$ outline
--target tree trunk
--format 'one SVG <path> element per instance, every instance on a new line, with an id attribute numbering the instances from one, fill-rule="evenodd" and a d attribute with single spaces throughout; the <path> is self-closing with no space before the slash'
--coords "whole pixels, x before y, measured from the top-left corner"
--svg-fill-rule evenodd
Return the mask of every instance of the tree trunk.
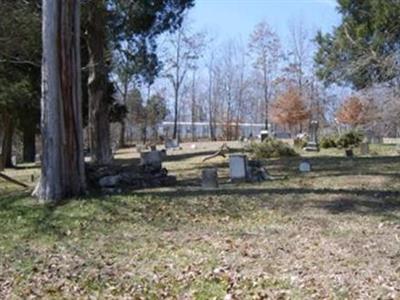
<path id="1" fill-rule="evenodd" d="M 142 124 L 142 143 L 145 144 L 147 143 L 147 122 L 144 122 L 143 126 Z"/>
<path id="2" fill-rule="evenodd" d="M 105 59 L 106 37 L 105 27 L 106 25 L 106 11 L 104 1 L 89 1 L 88 10 L 88 25 L 87 42 L 89 57 L 89 74 L 88 83 L 89 105 L 89 121 L 88 125 L 89 133 L 89 139 L 92 162 L 99 164 L 107 164 L 111 162 L 112 156 L 110 136 L 109 113 L 109 106 L 107 96 L 107 78 L 108 74 Z"/>
<path id="3" fill-rule="evenodd" d="M 34 162 L 35 160 L 36 151 L 35 142 L 35 127 L 31 124 L 27 124 L 23 129 L 23 161 L 26 162 Z"/>
<path id="4" fill-rule="evenodd" d="M 120 134 L 119 146 L 120 148 L 124 148 L 126 145 L 125 137 L 126 133 L 126 125 L 125 120 L 122 120 L 120 123 L 121 127 Z"/>
<path id="5" fill-rule="evenodd" d="M 177 138 L 178 134 L 178 114 L 179 96 L 179 90 L 175 90 L 174 108 L 174 121 L 173 134 L 172 138 L 175 139 Z"/>
<path id="6" fill-rule="evenodd" d="M 14 167 L 12 163 L 12 144 L 14 128 L 13 120 L 11 116 L 7 113 L 5 115 L 4 113 L 3 124 L 3 134 L 2 132 L 3 137 L 1 147 L 1 153 L 2 155 L 0 159 L 2 160 L 0 163 L 0 169 L 9 168 Z"/>
<path id="7" fill-rule="evenodd" d="M 265 130 L 269 130 L 269 100 L 267 87 L 265 87 L 265 93 L 264 97 L 265 105 Z"/>
<path id="8" fill-rule="evenodd" d="M 192 142 L 193 142 L 197 141 L 196 132 L 195 121 L 196 123 L 196 105 L 197 107 L 196 98 L 196 70 L 193 71 L 192 82 L 191 109 L 191 128 Z"/>
<path id="9" fill-rule="evenodd" d="M 34 193 L 41 200 L 47 202 L 55 202 L 61 199 L 80 195 L 86 190 L 85 180 L 83 146 L 83 137 L 81 107 L 81 87 L 80 36 L 80 0 L 43 0 L 43 36 L 42 87 L 42 109 L 41 122 L 42 144 L 42 162 L 40 182 Z"/>

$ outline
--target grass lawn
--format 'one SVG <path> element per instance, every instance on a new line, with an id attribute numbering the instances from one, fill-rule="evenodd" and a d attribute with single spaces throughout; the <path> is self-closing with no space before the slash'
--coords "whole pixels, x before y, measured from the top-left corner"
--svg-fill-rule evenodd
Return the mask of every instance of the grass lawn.
<path id="1" fill-rule="evenodd" d="M 219 158 L 202 163 L 202 158 L 219 147 L 215 144 L 201 144 L 195 149 L 188 148 L 171 153 L 165 165 L 179 180 L 178 187 L 143 190 L 124 195 L 93 197 L 72 200 L 56 207 L 39 205 L 25 192 L 0 180 L 0 299 L 51 298 L 83 299 L 110 298 L 143 299 L 389 299 L 400 299 L 400 160 L 393 146 L 372 146 L 372 156 L 349 159 L 344 157 L 342 151 L 323 151 L 317 154 L 303 153 L 311 161 L 313 172 L 301 175 L 296 169 L 301 158 L 268 160 L 266 166 L 272 175 L 284 175 L 287 179 L 249 184 L 229 184 L 227 159 Z M 222 184 L 218 191 L 198 189 L 201 167 L 218 166 Z M 7 170 L 7 174 L 29 183 L 31 175 L 38 176 L 38 171 L 32 165 L 20 170 Z M 117 154 L 117 160 L 123 162 L 136 157 L 132 149 L 126 149 Z"/>

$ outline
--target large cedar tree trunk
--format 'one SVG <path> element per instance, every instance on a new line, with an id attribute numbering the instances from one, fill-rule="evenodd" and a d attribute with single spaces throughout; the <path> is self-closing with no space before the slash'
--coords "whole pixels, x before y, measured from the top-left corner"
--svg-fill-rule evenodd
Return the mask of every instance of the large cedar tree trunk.
<path id="1" fill-rule="evenodd" d="M 104 0 L 97 1 L 90 1 L 88 7 L 87 43 L 89 56 L 89 77 L 88 82 L 89 104 L 89 121 L 88 125 L 89 131 L 89 139 L 92 162 L 98 164 L 106 164 L 110 163 L 112 159 L 112 155 L 110 137 L 109 112 L 109 105 L 107 97 L 107 78 L 108 74 L 105 59 L 106 37 L 106 10 Z"/>
<path id="2" fill-rule="evenodd" d="M 44 202 L 55 202 L 61 199 L 80 195 L 86 190 L 85 180 L 83 146 L 83 136 L 81 110 L 81 87 L 80 36 L 80 0 L 43 0 L 43 51 L 42 74 L 42 113 L 41 118 L 42 148 L 42 163 L 40 183 L 34 193 Z"/>

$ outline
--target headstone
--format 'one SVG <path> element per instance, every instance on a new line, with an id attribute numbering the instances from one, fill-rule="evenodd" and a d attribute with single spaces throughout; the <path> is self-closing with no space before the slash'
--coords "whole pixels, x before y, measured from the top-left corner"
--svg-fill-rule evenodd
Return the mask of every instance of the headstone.
<path id="1" fill-rule="evenodd" d="M 238 154 L 232 154 L 234 155 L 230 155 L 229 159 L 230 175 L 230 179 L 233 181 L 243 181 L 247 180 L 249 172 L 248 161 L 247 157 L 246 155 Z"/>
<path id="2" fill-rule="evenodd" d="M 11 158 L 12 165 L 15 166 L 17 165 L 17 158 L 14 154 Z"/>
<path id="3" fill-rule="evenodd" d="M 151 151 L 149 152 L 142 152 L 141 155 L 141 160 L 140 164 L 145 171 L 151 172 L 158 171 L 162 169 L 162 159 L 164 155 L 163 155 L 162 151 Z"/>
<path id="4" fill-rule="evenodd" d="M 260 133 L 261 140 L 262 142 L 268 138 L 269 136 L 269 131 L 267 130 L 262 130 Z"/>
<path id="5" fill-rule="evenodd" d="M 167 139 L 165 143 L 165 147 L 167 150 L 169 149 L 176 150 L 174 149 L 179 149 L 180 145 L 179 146 L 179 141 L 176 139 Z"/>
<path id="6" fill-rule="evenodd" d="M 218 188 L 218 173 L 216 168 L 208 168 L 202 170 L 202 187 L 205 188 Z"/>
<path id="7" fill-rule="evenodd" d="M 318 121 L 313 120 L 312 122 L 311 120 L 309 131 L 309 138 L 306 146 L 304 149 L 304 150 L 309 151 L 319 151 L 319 146 L 317 132 L 318 134 L 318 128 L 319 124 Z"/>
<path id="8" fill-rule="evenodd" d="M 353 157 L 354 155 L 353 150 L 351 149 L 346 149 L 345 151 L 346 157 Z"/>
<path id="9" fill-rule="evenodd" d="M 309 161 L 308 160 L 304 160 L 300 162 L 299 167 L 299 171 L 303 173 L 310 172 L 311 170 L 311 165 Z"/>
<path id="10" fill-rule="evenodd" d="M 369 144 L 368 142 L 364 142 L 360 144 L 360 151 L 361 155 L 368 155 L 369 153 Z"/>

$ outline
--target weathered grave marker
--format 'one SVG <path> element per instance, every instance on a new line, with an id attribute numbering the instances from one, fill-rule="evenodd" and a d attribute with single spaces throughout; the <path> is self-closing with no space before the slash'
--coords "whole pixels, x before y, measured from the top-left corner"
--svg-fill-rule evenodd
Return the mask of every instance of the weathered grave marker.
<path id="1" fill-rule="evenodd" d="M 178 140 L 176 139 L 167 139 L 165 143 L 165 147 L 168 151 L 168 149 L 174 150 L 179 149 L 180 145 Z"/>
<path id="2" fill-rule="evenodd" d="M 309 161 L 308 160 L 304 160 L 300 162 L 299 167 L 299 171 L 303 173 L 310 172 L 311 170 L 311 165 Z"/>
<path id="3" fill-rule="evenodd" d="M 219 184 L 218 183 L 218 173 L 216 168 L 207 168 L 202 170 L 202 187 L 205 188 L 218 188 Z"/>
<path id="4" fill-rule="evenodd" d="M 360 151 L 361 155 L 368 155 L 369 153 L 369 144 L 368 142 L 364 142 L 360 144 Z"/>
<path id="5" fill-rule="evenodd" d="M 318 127 L 319 125 L 318 121 L 312 120 L 314 121 L 311 121 L 309 129 L 309 138 L 306 146 L 304 149 L 304 150 L 309 151 L 319 151 L 318 134 L 317 136 L 318 131 Z"/>
<path id="6" fill-rule="evenodd" d="M 353 157 L 354 156 L 353 149 L 346 149 L 345 151 L 346 157 Z"/>
<path id="7" fill-rule="evenodd" d="M 164 156 L 165 155 L 161 152 L 163 151 L 152 151 L 148 152 L 142 152 L 141 155 L 141 160 L 140 164 L 143 168 L 145 171 L 152 172 L 158 171 L 162 169 L 162 160 Z"/>
<path id="8" fill-rule="evenodd" d="M 247 156 L 242 154 L 232 154 L 234 155 L 230 155 L 229 159 L 230 175 L 230 179 L 233 181 L 243 181 L 247 180 L 249 172 L 248 161 Z"/>

